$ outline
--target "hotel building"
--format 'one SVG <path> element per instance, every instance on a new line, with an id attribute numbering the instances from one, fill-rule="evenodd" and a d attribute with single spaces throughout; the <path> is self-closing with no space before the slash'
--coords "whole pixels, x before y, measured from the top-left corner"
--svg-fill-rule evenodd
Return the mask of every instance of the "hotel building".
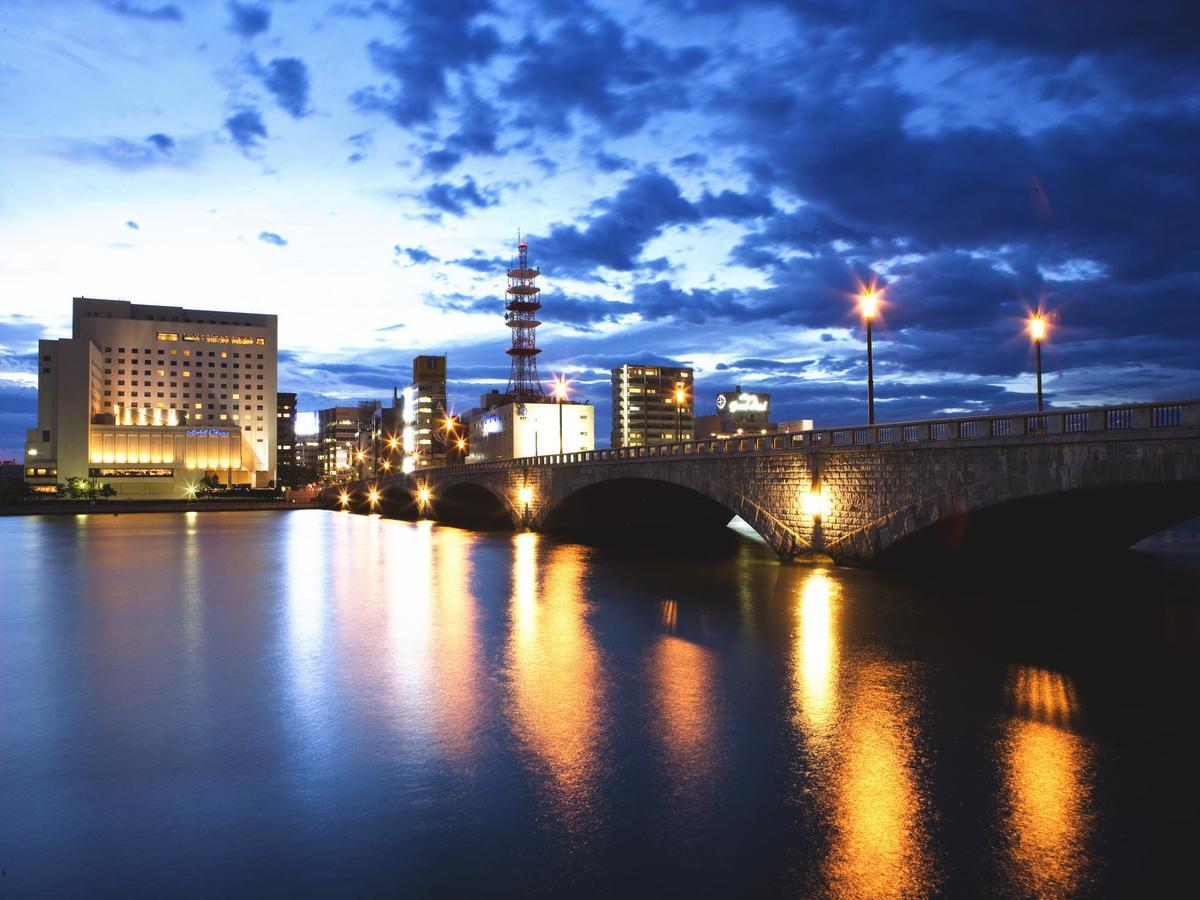
<path id="1" fill-rule="evenodd" d="M 276 463 L 277 318 L 273 315 L 193 310 L 101 299 L 73 298 L 72 338 L 39 341 L 38 427 L 28 431 L 25 449 L 25 479 L 35 491 L 52 491 L 57 483 L 73 476 L 111 484 L 119 496 L 181 497 L 204 476 L 215 476 L 221 484 L 266 488 L 274 485 Z"/>
<path id="2" fill-rule="evenodd" d="M 693 439 L 694 421 L 693 369 L 689 368 L 624 364 L 611 370 L 612 384 L 612 407 L 611 446 L 615 448 Z M 677 402 L 677 397 L 682 397 L 682 402 Z"/>

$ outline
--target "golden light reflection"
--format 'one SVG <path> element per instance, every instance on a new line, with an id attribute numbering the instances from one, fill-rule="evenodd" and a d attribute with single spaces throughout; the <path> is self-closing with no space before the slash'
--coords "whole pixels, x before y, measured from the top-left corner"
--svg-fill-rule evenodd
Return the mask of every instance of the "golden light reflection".
<path id="1" fill-rule="evenodd" d="M 836 694 L 838 659 L 837 627 L 835 602 L 838 598 L 838 586 L 824 569 L 817 569 L 803 583 L 797 608 L 797 635 L 794 665 L 794 685 L 795 707 L 799 725 L 812 751 L 824 749 L 828 744 L 836 715 Z"/>
<path id="2" fill-rule="evenodd" d="M 828 862 L 828 878 L 832 894 L 841 897 L 909 897 L 929 895 L 935 885 L 925 823 L 927 804 L 919 777 L 913 702 L 905 681 L 903 666 L 873 660 L 857 668 L 848 686 L 833 777 L 834 813 L 834 835 Z"/>
<path id="3" fill-rule="evenodd" d="M 660 602 L 660 622 L 664 628 L 673 633 L 677 629 L 678 615 L 678 603 L 674 600 L 667 599 Z"/>
<path id="4" fill-rule="evenodd" d="M 716 743 L 715 666 L 713 652 L 691 641 L 668 634 L 658 640 L 649 661 L 655 732 L 662 746 L 662 761 L 674 788 L 672 799 L 678 805 L 676 826 L 686 826 L 704 812 L 715 781 L 714 772 L 721 756 Z"/>
<path id="5" fill-rule="evenodd" d="M 528 531 L 514 536 L 515 553 L 511 610 L 512 621 L 508 657 L 511 680 L 514 726 L 518 738 L 535 755 L 540 772 L 547 777 L 550 804 L 564 826 L 573 831 L 593 829 L 602 825 L 595 811 L 598 790 L 596 782 L 601 760 L 602 724 L 605 719 L 604 669 L 598 648 L 588 626 L 582 587 L 587 568 L 586 548 L 576 545 L 555 547 L 543 564 L 539 552 L 539 535 Z"/>
<path id="6" fill-rule="evenodd" d="M 1092 818 L 1091 801 L 1092 751 L 1086 741 L 1070 729 L 1078 709 L 1074 688 L 1063 675 L 1038 668 L 1022 667 L 1011 673 L 1008 690 L 1017 715 L 1006 725 L 1001 748 L 1006 836 L 1007 863 L 1015 890 L 1047 899 L 1075 894 L 1085 887 L 1090 864 L 1088 840 Z"/>

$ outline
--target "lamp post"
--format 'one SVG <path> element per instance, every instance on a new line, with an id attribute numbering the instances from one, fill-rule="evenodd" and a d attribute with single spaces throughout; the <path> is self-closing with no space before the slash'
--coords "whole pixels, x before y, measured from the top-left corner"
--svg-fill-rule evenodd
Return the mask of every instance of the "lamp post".
<path id="1" fill-rule="evenodd" d="M 562 407 L 567 398 L 568 390 L 568 382 L 560 375 L 555 378 L 553 393 L 558 405 L 559 431 L 559 455 L 561 456 L 564 452 L 563 419 L 563 411 Z"/>
<path id="2" fill-rule="evenodd" d="M 860 309 L 866 325 L 867 358 L 868 374 L 868 424 L 873 425 L 875 420 L 874 415 L 873 349 L 872 324 L 878 310 L 878 296 L 873 288 L 869 288 L 860 295 Z"/>
<path id="3" fill-rule="evenodd" d="M 1042 412 L 1044 408 L 1042 384 L 1042 343 L 1046 334 L 1046 321 L 1043 315 L 1039 311 L 1029 320 L 1029 334 L 1035 345 L 1036 365 L 1037 412 Z"/>
<path id="4" fill-rule="evenodd" d="M 677 386 L 675 392 L 676 417 L 677 421 L 676 434 L 676 441 L 682 441 L 682 433 L 681 418 L 683 405 L 686 401 L 687 397 L 685 389 L 681 386 Z"/>

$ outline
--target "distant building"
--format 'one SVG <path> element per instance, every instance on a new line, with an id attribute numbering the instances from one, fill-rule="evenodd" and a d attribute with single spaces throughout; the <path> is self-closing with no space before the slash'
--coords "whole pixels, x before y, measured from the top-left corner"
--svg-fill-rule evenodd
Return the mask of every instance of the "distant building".
<path id="1" fill-rule="evenodd" d="M 446 464 L 446 435 L 443 424 L 446 416 L 447 380 L 447 358 L 443 355 L 421 355 L 414 358 L 412 383 L 404 389 L 401 400 L 403 425 L 402 440 L 405 457 L 403 465 L 404 471 Z"/>
<path id="2" fill-rule="evenodd" d="M 469 430 L 469 449 L 466 461 L 470 463 L 494 460 L 592 451 L 595 446 L 594 409 L 589 403 L 547 402 L 510 402 L 494 408 L 471 410 L 462 417 Z"/>
<path id="3" fill-rule="evenodd" d="M 314 471 L 319 473 L 320 469 L 320 441 L 318 435 L 302 435 L 296 437 L 295 452 L 296 465 L 301 468 Z"/>
<path id="4" fill-rule="evenodd" d="M 318 411 L 318 434 L 317 471 L 320 476 L 333 479 L 359 475 L 361 460 L 357 459 L 360 448 L 360 433 L 371 434 L 373 416 L 379 405 L 378 401 L 362 401 L 354 406 L 338 406 Z"/>
<path id="5" fill-rule="evenodd" d="M 611 447 L 635 446 L 692 439 L 694 432 L 693 370 L 689 368 L 626 364 L 612 369 L 612 410 Z"/>
<path id="6" fill-rule="evenodd" d="M 222 483 L 266 488 L 274 484 L 276 465 L 276 407 L 277 319 L 274 315 L 196 310 L 81 297 L 73 299 L 72 338 L 39 341 L 38 427 L 27 432 L 24 477 L 33 490 L 52 492 L 58 482 L 74 476 L 112 485 L 118 495 L 181 497 L 202 478 L 212 476 Z"/>
<path id="7" fill-rule="evenodd" d="M 719 419 L 719 431 L 726 433 L 735 433 L 740 429 L 748 433 L 760 431 L 768 426 L 770 419 L 770 394 L 743 391 L 738 385 L 733 392 L 718 392 L 716 400 L 717 415 Z"/>
<path id="8" fill-rule="evenodd" d="M 293 393 L 276 393 L 276 430 L 277 466 L 296 466 L 296 426 L 297 410 L 296 405 L 297 395 Z"/>

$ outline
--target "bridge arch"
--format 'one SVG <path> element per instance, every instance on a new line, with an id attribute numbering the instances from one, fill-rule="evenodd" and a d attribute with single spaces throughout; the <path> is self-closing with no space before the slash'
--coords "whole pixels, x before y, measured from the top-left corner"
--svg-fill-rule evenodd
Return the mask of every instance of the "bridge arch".
<path id="1" fill-rule="evenodd" d="M 599 471 L 582 484 L 576 479 L 564 480 L 545 497 L 532 524 L 548 532 L 592 532 L 617 531 L 652 534 L 664 540 L 673 535 L 683 543 L 705 535 L 719 535 L 735 516 L 742 518 L 776 551 L 791 556 L 808 547 L 782 522 L 741 493 L 712 480 L 695 478 L 695 471 L 676 467 L 656 466 L 643 472 L 627 467 Z"/>
<path id="2" fill-rule="evenodd" d="M 425 513 L 438 520 L 451 524 L 483 529 L 512 528 L 519 526 L 521 517 L 506 495 L 483 483 L 472 480 L 455 480 L 440 485 L 435 482 L 430 483 L 429 509 Z"/>

